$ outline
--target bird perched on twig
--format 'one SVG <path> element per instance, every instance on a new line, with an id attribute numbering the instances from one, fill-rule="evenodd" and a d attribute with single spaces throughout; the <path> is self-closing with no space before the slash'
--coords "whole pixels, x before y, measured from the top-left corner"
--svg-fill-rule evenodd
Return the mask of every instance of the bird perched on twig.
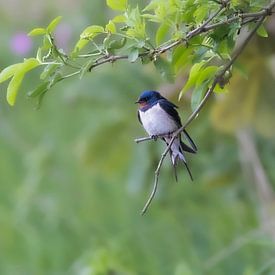
<path id="1" fill-rule="evenodd" d="M 155 91 L 144 91 L 140 96 L 136 102 L 139 104 L 138 114 L 138 118 L 140 122 L 143 126 L 147 133 L 154 139 L 160 137 L 166 142 L 167 146 L 170 142 L 172 138 L 173 133 L 181 127 L 182 125 L 179 115 L 176 109 L 178 107 L 174 104 L 162 96 L 159 92 Z M 193 178 L 190 170 L 185 159 L 184 152 L 193 153 L 197 153 L 197 148 L 195 144 L 185 129 L 182 132 L 189 143 L 191 147 L 190 147 L 181 140 L 181 134 L 174 140 L 169 150 L 171 158 L 172 163 L 174 168 L 176 180 L 177 180 L 176 166 L 177 166 L 179 160 L 183 161 L 184 164 L 190 176 L 191 180 L 193 180 Z"/>

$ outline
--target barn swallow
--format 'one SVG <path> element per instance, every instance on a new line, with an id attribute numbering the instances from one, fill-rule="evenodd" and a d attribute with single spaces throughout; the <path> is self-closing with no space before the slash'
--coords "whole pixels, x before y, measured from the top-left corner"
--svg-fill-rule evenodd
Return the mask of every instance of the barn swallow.
<path id="1" fill-rule="evenodd" d="M 181 120 L 177 111 L 177 106 L 162 96 L 159 92 L 155 91 L 143 91 L 140 96 L 136 102 L 139 104 L 138 113 L 138 118 L 140 122 L 143 126 L 146 131 L 151 137 L 155 139 L 160 136 L 162 140 L 164 140 L 167 145 L 171 142 L 172 134 L 182 126 Z M 185 129 L 182 132 L 184 136 L 187 140 L 189 142 L 190 146 L 181 141 L 181 134 L 178 135 L 173 142 L 169 151 L 172 163 L 175 173 L 175 177 L 177 181 L 176 167 L 180 159 L 183 162 L 192 181 L 193 179 L 191 172 L 187 164 L 184 154 L 184 152 L 193 153 L 193 154 L 197 152 L 197 148 L 195 144 Z"/>

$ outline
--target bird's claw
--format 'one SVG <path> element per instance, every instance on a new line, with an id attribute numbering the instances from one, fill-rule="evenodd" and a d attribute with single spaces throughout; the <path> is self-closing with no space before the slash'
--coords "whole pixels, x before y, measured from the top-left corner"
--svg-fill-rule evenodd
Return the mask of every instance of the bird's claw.
<path id="1" fill-rule="evenodd" d="M 167 138 L 172 138 L 174 132 L 168 132 L 166 135 Z"/>
<path id="2" fill-rule="evenodd" d="M 157 135 L 152 135 L 149 137 L 155 141 L 157 141 L 158 137 Z"/>
<path id="3" fill-rule="evenodd" d="M 168 136 L 170 139 L 173 135 L 173 132 L 168 132 Z"/>

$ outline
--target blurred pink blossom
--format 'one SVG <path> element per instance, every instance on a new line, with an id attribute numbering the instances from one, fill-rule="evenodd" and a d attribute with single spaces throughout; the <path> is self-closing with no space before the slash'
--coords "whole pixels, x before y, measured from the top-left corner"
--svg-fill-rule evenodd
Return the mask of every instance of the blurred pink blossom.
<path id="1" fill-rule="evenodd" d="M 11 38 L 10 45 L 12 52 L 18 55 L 25 55 L 31 50 L 32 46 L 32 41 L 30 37 L 25 33 L 24 32 L 20 32 L 18 33 L 17 33 Z"/>
<path id="2" fill-rule="evenodd" d="M 55 41 L 58 48 L 62 48 L 65 52 L 68 51 L 69 45 L 70 40 L 72 36 L 72 31 L 71 26 L 65 23 L 60 23 L 62 24 L 58 25 L 55 31 Z"/>

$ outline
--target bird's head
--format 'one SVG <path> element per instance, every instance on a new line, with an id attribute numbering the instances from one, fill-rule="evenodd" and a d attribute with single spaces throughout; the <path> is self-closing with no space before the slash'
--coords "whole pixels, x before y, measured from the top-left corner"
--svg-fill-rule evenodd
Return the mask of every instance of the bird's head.
<path id="1" fill-rule="evenodd" d="M 138 103 L 140 108 L 142 108 L 154 105 L 158 100 L 163 98 L 160 94 L 159 92 L 155 91 L 145 91 L 143 92 L 142 92 L 138 99 L 135 103 Z"/>

